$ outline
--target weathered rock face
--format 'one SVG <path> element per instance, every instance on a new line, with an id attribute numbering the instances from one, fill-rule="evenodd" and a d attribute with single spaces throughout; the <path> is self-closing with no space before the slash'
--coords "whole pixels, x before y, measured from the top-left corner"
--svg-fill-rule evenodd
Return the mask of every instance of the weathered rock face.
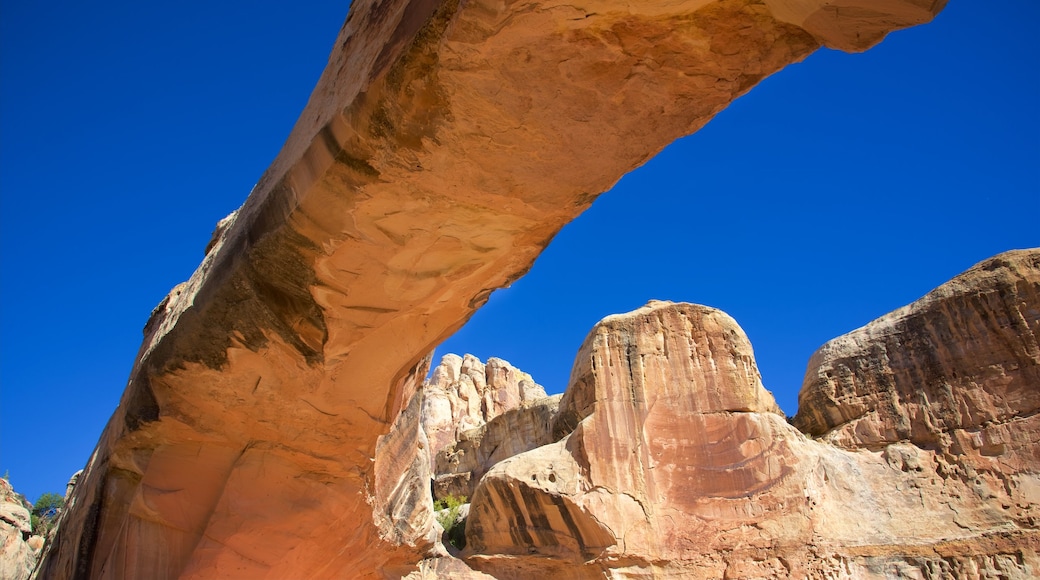
<path id="1" fill-rule="evenodd" d="M 434 497 L 439 498 L 450 495 L 471 498 L 481 477 L 494 465 L 512 456 L 555 442 L 552 428 L 562 395 L 538 399 L 521 408 L 512 410 L 490 420 L 487 424 L 462 432 L 455 443 L 444 448 L 435 457 Z"/>
<path id="2" fill-rule="evenodd" d="M 35 566 L 43 538 L 32 535 L 30 512 L 31 507 L 22 496 L 16 493 L 6 479 L 0 479 L 0 578 L 11 580 L 24 580 L 29 578 Z"/>
<path id="3" fill-rule="evenodd" d="M 119 407 L 102 434 L 41 567 L 40 577 L 143 578 L 308 578 L 390 576 L 431 547 L 418 526 L 415 537 L 386 536 L 373 511 L 376 443 L 406 406 L 421 359 L 462 324 L 493 292 L 523 274 L 556 232 L 622 176 L 678 137 L 691 133 L 760 80 L 823 45 L 861 51 L 892 30 L 930 20 L 945 2 L 853 0 L 689 0 L 637 3 L 594 0 L 581 6 L 522 1 L 360 0 L 353 2 L 325 72 L 287 142 L 244 205 L 219 228 L 199 269 L 155 309 Z"/>
<path id="4" fill-rule="evenodd" d="M 422 423 L 430 443 L 431 452 L 434 457 L 442 450 L 458 441 L 464 432 L 479 427 L 508 411 L 528 406 L 546 396 L 544 389 L 533 380 L 530 375 L 515 368 L 506 361 L 496 358 L 489 358 L 486 365 L 473 356 L 468 354 L 463 357 L 452 354 L 446 354 L 423 387 Z"/>
<path id="5" fill-rule="evenodd" d="M 433 502 L 430 485 L 432 477 L 429 442 L 422 424 L 422 392 L 417 392 L 402 411 L 389 432 L 378 440 L 374 459 L 375 487 L 371 490 L 373 518 L 380 531 L 380 537 L 390 539 L 394 544 L 412 547 L 418 542 L 427 545 L 434 545 L 440 536 L 433 523 Z M 422 381 L 431 360 L 427 357 L 419 367 L 419 371 L 409 377 L 411 381 Z M 399 570 L 386 570 L 399 576 L 409 572 L 411 567 L 408 562 Z M 414 385 L 407 385 L 409 390 L 414 390 Z"/>
<path id="6" fill-rule="evenodd" d="M 1040 255 L 1036 251 L 1011 251 L 981 263 L 920 299 L 820 348 L 809 363 L 795 424 L 807 432 L 846 447 L 878 448 L 904 439 L 923 447 L 938 448 L 960 454 L 973 450 L 989 456 L 1001 455 L 1008 443 L 999 436 L 1005 423 L 1034 415 L 1040 407 L 1040 287 Z"/>
<path id="7" fill-rule="evenodd" d="M 611 317 L 598 324 L 582 347 L 557 422 L 558 430 L 574 424 L 573 431 L 558 442 L 510 458 L 491 468 L 475 492 L 467 528 L 466 563 L 498 578 L 523 578 L 538 574 L 556 578 L 631 577 L 682 578 L 795 578 L 978 577 L 1033 578 L 1040 570 L 1040 462 L 1036 454 L 1039 429 L 1029 414 L 1002 423 L 1004 438 L 1017 443 L 995 450 L 987 472 L 977 469 L 970 453 L 919 446 L 909 441 L 893 442 L 880 448 L 851 450 L 805 437 L 785 421 L 761 385 L 747 339 L 730 317 L 709 307 L 655 302 L 630 314 Z M 985 263 L 955 280 L 966 288 L 985 287 Z M 1024 299 L 1015 302 L 1023 312 L 1040 312 L 1037 293 L 1021 292 L 1022 284 L 1012 284 Z M 982 354 L 974 363 L 983 370 L 994 363 Z M 958 336 L 945 333 L 946 348 L 955 348 Z M 908 329 L 903 341 L 920 340 Z"/>
<path id="8" fill-rule="evenodd" d="M 597 574 L 609 568 L 648 568 L 652 562 L 690 559 L 691 517 L 717 516 L 710 500 L 738 499 L 776 486 L 791 471 L 784 463 L 786 426 L 771 396 L 762 386 L 749 343 L 737 324 L 720 311 L 699 306 L 655 302 L 635 312 L 606 318 L 590 334 L 578 354 L 570 385 L 561 402 L 556 431 L 568 426 L 574 431 L 560 442 L 515 457 L 494 466 L 477 489 L 467 530 L 468 551 L 478 566 L 499 576 L 531 574 L 548 559 L 560 568 L 555 574 Z"/>

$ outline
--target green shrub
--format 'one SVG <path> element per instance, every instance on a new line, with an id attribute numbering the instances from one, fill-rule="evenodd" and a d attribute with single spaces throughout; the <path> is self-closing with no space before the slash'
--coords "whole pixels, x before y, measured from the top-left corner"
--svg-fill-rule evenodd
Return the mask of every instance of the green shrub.
<path id="1" fill-rule="evenodd" d="M 465 547 L 465 522 L 456 522 L 458 515 L 461 506 L 467 503 L 468 499 L 464 496 L 449 495 L 441 499 L 435 500 L 434 507 L 438 512 L 437 519 L 446 533 L 447 538 L 450 544 L 456 548 L 461 549 Z"/>
<path id="2" fill-rule="evenodd" d="M 469 501 L 466 496 L 449 495 L 434 501 L 434 509 L 439 511 L 445 509 L 455 509 L 457 514 L 457 508 Z"/>
<path id="3" fill-rule="evenodd" d="M 52 493 L 43 493 L 35 503 L 31 512 L 31 522 L 33 533 L 37 535 L 46 536 L 53 527 L 57 519 L 58 514 L 64 505 L 64 500 L 62 496 Z"/>

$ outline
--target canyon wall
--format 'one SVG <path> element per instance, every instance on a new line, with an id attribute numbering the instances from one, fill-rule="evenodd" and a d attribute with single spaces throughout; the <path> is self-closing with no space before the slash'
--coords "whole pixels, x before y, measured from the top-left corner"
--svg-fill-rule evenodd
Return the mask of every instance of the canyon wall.
<path id="1" fill-rule="evenodd" d="M 394 576 L 434 548 L 428 515 L 404 528 L 382 524 L 386 505 L 375 481 L 403 481 L 389 472 L 376 476 L 377 440 L 395 424 L 422 378 L 427 352 L 461 326 L 492 292 L 521 276 L 559 229 L 620 178 L 677 138 L 693 132 L 758 81 L 824 45 L 845 50 L 865 50 L 892 30 L 929 21 L 945 2 L 902 0 L 689 0 L 633 3 L 604 0 L 565 4 L 541 1 L 355 0 L 334 46 L 327 68 L 282 150 L 239 210 L 220 223 L 200 268 L 154 309 L 121 402 L 98 441 L 37 572 L 38 578 L 308 578 Z M 413 460 L 386 469 L 409 469 Z"/>

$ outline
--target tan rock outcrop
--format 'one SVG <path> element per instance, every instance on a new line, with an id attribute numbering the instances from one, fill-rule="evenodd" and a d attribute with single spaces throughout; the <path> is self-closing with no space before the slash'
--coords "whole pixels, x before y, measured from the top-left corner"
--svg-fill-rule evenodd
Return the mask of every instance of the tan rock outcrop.
<path id="1" fill-rule="evenodd" d="M 945 2 L 854 0 L 689 0 L 633 3 L 596 0 L 583 4 L 434 0 L 354 1 L 324 73 L 281 152 L 257 184 L 246 203 L 218 229 L 198 270 L 155 309 L 119 407 L 103 431 L 40 569 L 40 578 L 307 578 L 389 576 L 430 549 L 420 525 L 411 539 L 385 533 L 373 512 L 377 437 L 386 433 L 410 400 L 419 361 L 499 289 L 523 274 L 557 231 L 626 173 L 675 139 L 693 132 L 758 81 L 825 44 L 860 51 L 891 30 L 930 20 Z"/>
<path id="2" fill-rule="evenodd" d="M 540 398 L 520 408 L 509 411 L 492 419 L 484 425 L 462 432 L 455 443 L 444 448 L 435 457 L 434 497 L 439 498 L 450 495 L 471 498 L 481 477 L 494 465 L 512 456 L 555 442 L 552 428 L 562 395 Z"/>
<path id="3" fill-rule="evenodd" d="M 995 465 L 992 479 L 969 471 L 948 453 L 900 441 L 876 450 L 851 450 L 807 438 L 786 422 L 762 387 L 746 337 L 727 315 L 706 307 L 655 302 L 635 312 L 606 319 L 592 331 L 581 350 L 561 407 L 563 424 L 578 420 L 572 432 L 560 441 L 507 459 L 491 469 L 476 489 L 467 526 L 465 558 L 470 565 L 499 578 L 523 578 L 538 574 L 559 578 L 636 577 L 675 578 L 799 578 L 978 577 L 1033 578 L 1039 571 L 1040 462 L 1033 456 Z M 1008 437 L 1035 451 L 1038 430 L 1029 416 L 1004 423 Z M 1040 311 L 1040 302 L 1030 297 L 1022 309 Z"/>
<path id="4" fill-rule="evenodd" d="M 21 495 L 17 494 L 6 479 L 0 479 L 0 578 L 7 580 L 24 580 L 29 578 L 36 564 L 42 542 L 42 537 L 32 535 L 30 511 L 31 506 Z"/>
<path id="5" fill-rule="evenodd" d="M 446 354 L 423 386 L 422 423 L 430 443 L 431 454 L 435 457 L 442 450 L 456 443 L 465 431 L 477 428 L 508 411 L 528 406 L 546 396 L 544 388 L 536 383 L 530 375 L 515 368 L 506 361 L 496 358 L 489 358 L 486 365 L 473 356 L 468 354 L 463 357 L 453 354 Z"/>
<path id="6" fill-rule="evenodd" d="M 1001 455 L 1000 425 L 1034 415 L 1040 407 L 1040 293 L 1040 252 L 1033 250 L 1012 251 L 984 261 L 911 304 L 824 345 L 812 356 L 801 393 L 795 423 L 802 430 L 842 446 L 877 448 L 900 440 L 962 454 L 973 449 L 985 455 Z"/>

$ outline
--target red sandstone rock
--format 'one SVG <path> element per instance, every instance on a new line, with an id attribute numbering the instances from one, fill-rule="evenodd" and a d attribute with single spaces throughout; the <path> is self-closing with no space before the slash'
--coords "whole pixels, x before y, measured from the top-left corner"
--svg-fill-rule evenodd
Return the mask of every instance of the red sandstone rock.
<path id="1" fill-rule="evenodd" d="M 407 539 L 381 525 L 374 463 L 378 436 L 386 434 L 411 397 L 420 361 L 434 346 L 457 329 L 492 293 L 523 274 L 555 233 L 621 177 L 677 138 L 691 133 L 763 78 L 806 56 L 822 44 L 861 51 L 891 30 L 928 21 L 945 3 L 914 0 L 766 0 L 689 0 L 633 3 L 596 0 L 582 6 L 535 2 L 356 0 L 352 6 L 324 73 L 287 142 L 244 205 L 218 229 L 198 270 L 155 309 L 119 407 L 101 435 L 42 566 L 40 577 L 125 578 L 314 578 L 391 576 L 432 549 L 419 525 Z"/>
<path id="2" fill-rule="evenodd" d="M 561 425 L 578 419 L 573 431 L 560 441 L 502 461 L 488 472 L 475 493 L 467 526 L 466 563 L 498 578 L 524 578 L 543 573 L 555 578 L 640 577 L 673 578 L 796 578 L 979 577 L 1032 578 L 1040 569 L 1040 494 L 1040 463 L 1035 454 L 1040 433 L 1032 415 L 1014 417 L 1001 424 L 1002 441 L 1014 442 L 1005 461 L 998 456 L 983 471 L 972 457 L 896 441 L 876 450 L 850 450 L 805 437 L 780 416 L 760 383 L 748 342 L 731 318 L 716 310 L 685 304 L 653 303 L 635 312 L 606 319 L 586 338 L 561 407 Z M 983 266 L 957 278 L 966 292 L 986 286 Z M 1015 301 L 1023 311 L 1040 312 L 1036 293 L 1025 293 L 1025 301 Z M 912 327 L 903 329 L 902 342 L 922 340 Z M 958 347 L 953 334 L 946 334 L 946 348 Z M 985 357 L 974 360 L 981 370 L 990 367 Z"/>

